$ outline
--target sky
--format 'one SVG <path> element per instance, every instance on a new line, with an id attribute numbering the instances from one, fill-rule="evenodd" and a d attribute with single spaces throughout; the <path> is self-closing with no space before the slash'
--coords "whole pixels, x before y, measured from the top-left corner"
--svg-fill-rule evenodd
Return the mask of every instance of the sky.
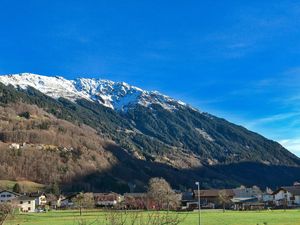
<path id="1" fill-rule="evenodd" d="M 93 0 L 78 1 L 54 0 L 28 0 L 24 1 L 0 0 L 0 74 L 28 72 L 46 75 L 60 75 L 70 79 L 78 77 L 91 77 L 123 81 L 147 90 L 157 90 L 200 109 L 244 126 L 269 138 L 277 141 L 300 157 L 300 1 L 271 0 L 250 1 L 152 0 Z"/>

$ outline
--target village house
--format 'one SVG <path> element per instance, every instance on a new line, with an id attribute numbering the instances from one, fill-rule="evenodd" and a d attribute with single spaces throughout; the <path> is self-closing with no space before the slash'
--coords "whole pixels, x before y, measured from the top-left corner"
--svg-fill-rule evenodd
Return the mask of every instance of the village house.
<path id="1" fill-rule="evenodd" d="M 235 199 L 236 198 L 251 198 L 255 197 L 259 200 L 263 199 L 262 198 L 262 194 L 263 194 L 259 187 L 255 186 L 248 188 L 244 186 L 241 186 L 241 187 L 233 189 Z"/>
<path id="2" fill-rule="evenodd" d="M 182 209 L 186 209 L 191 208 L 190 205 L 191 203 L 195 203 L 194 195 L 192 191 L 185 191 L 187 192 L 182 192 L 181 195 L 181 202 L 180 200 L 182 208 Z"/>
<path id="3" fill-rule="evenodd" d="M 73 199 L 79 194 L 77 193 L 72 193 L 74 194 L 70 194 L 68 195 L 64 198 L 60 200 L 60 207 L 63 208 L 70 208 L 74 207 L 74 204 Z"/>
<path id="4" fill-rule="evenodd" d="M 19 196 L 20 196 L 20 194 L 10 191 L 6 190 L 2 190 L 1 192 L 0 190 L 0 203 L 11 202 L 11 201 Z"/>
<path id="5" fill-rule="evenodd" d="M 30 197 L 25 195 L 17 197 L 13 200 L 13 204 L 14 204 L 19 208 L 20 212 L 34 212 L 36 211 L 36 207 L 35 203 L 36 198 L 34 197 Z"/>
<path id="6" fill-rule="evenodd" d="M 296 183 L 292 186 L 288 186 L 282 187 L 277 190 L 273 193 L 274 198 L 274 202 L 276 206 L 281 207 L 291 207 L 300 206 L 300 185 L 297 183 Z"/>
<path id="7" fill-rule="evenodd" d="M 158 209 L 158 207 L 153 199 L 150 198 L 147 193 L 125 193 L 124 196 L 124 201 L 123 203 L 125 208 L 130 209 Z"/>
<path id="8" fill-rule="evenodd" d="M 266 203 L 263 202 L 263 196 L 267 201 L 269 196 L 268 195 L 264 195 L 260 188 L 256 186 L 250 187 L 241 186 L 241 187 L 233 189 L 234 195 L 234 197 L 230 200 L 233 204 L 233 209 L 236 210 L 260 210 L 266 207 Z"/>
<path id="9" fill-rule="evenodd" d="M 47 197 L 45 193 L 39 192 L 31 192 L 33 193 L 29 193 L 28 196 L 31 197 L 35 198 L 35 202 L 36 208 L 42 209 L 43 208 L 44 208 L 47 203 Z"/>
<path id="10" fill-rule="evenodd" d="M 53 209 L 57 209 L 61 207 L 61 202 L 64 198 L 65 200 L 65 197 L 61 195 L 57 196 L 53 194 L 47 194 L 47 204 L 49 207 L 49 208 Z"/>
<path id="11" fill-rule="evenodd" d="M 234 193 L 232 189 L 208 189 L 206 190 L 200 190 L 200 202 L 201 208 L 218 208 L 222 206 L 222 204 L 220 200 L 220 193 L 223 192 L 225 193 L 226 197 L 226 198 L 230 199 L 234 197 Z M 194 197 L 195 201 L 194 203 L 190 203 L 189 202 L 188 207 L 195 207 L 192 205 L 196 204 L 198 208 L 198 203 L 197 201 L 199 194 L 198 190 L 194 190 Z M 226 207 L 229 207 L 228 203 L 227 205 L 226 203 Z"/>
<path id="12" fill-rule="evenodd" d="M 260 202 L 258 198 L 256 197 L 242 197 L 240 198 L 232 198 L 231 201 L 234 204 L 233 207 L 234 210 L 260 210 L 264 209 L 265 205 L 264 203 Z"/>
<path id="13" fill-rule="evenodd" d="M 265 191 L 266 192 L 263 192 L 262 196 L 262 200 L 261 200 L 265 205 L 267 207 L 273 206 L 274 202 L 274 200 L 273 191 L 269 188 L 267 187 Z"/>
<path id="14" fill-rule="evenodd" d="M 95 205 L 99 207 L 111 207 L 115 206 L 122 201 L 122 196 L 116 193 L 94 193 L 93 196 L 94 194 Z"/>

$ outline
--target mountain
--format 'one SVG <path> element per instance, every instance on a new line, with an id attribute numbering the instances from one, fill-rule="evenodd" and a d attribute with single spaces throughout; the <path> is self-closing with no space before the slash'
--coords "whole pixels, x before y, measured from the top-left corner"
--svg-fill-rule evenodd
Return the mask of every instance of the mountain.
<path id="1" fill-rule="evenodd" d="M 158 104 L 169 110 L 174 110 L 178 107 L 186 105 L 183 102 L 175 100 L 167 96 L 161 94 L 155 91 L 149 92 L 133 86 L 131 86 L 123 82 L 115 82 L 107 80 L 93 79 L 80 78 L 73 80 L 67 80 L 60 76 L 50 77 L 27 73 L 20 74 L 1 76 L 0 81 L 6 85 L 10 84 L 14 86 L 24 89 L 28 87 L 32 87 L 53 98 L 64 98 L 74 102 L 79 99 L 84 99 L 98 103 L 110 108 L 120 111 L 126 111 L 128 108 L 133 107 L 137 104 L 148 107 L 152 104 Z"/>
<path id="2" fill-rule="evenodd" d="M 124 190 L 128 183 L 133 184 L 142 189 L 150 177 L 157 176 L 163 176 L 176 187 L 191 187 L 196 179 L 201 181 L 203 187 L 226 187 L 243 184 L 247 185 L 274 186 L 288 184 L 300 178 L 300 159 L 277 143 L 249 130 L 207 113 L 202 112 L 182 102 L 154 91 L 146 91 L 130 85 L 106 80 L 80 78 L 73 80 L 68 80 L 61 77 L 50 77 L 33 74 L 25 73 L 21 74 L 0 76 L 0 96 L 1 110 L 7 113 L 0 118 L 0 140 L 6 150 L 9 143 L 28 143 L 33 144 L 31 151 L 40 154 L 47 149 L 44 145 L 51 145 L 55 149 L 50 158 L 54 157 L 57 161 L 66 162 L 68 166 L 61 168 L 51 169 L 56 175 L 51 182 L 57 180 L 68 187 L 75 189 L 81 187 L 100 191 L 108 183 L 116 190 Z M 19 166 L 18 155 L 9 162 L 5 171 Z M 47 182 L 41 175 L 35 174 L 34 181 Z M 68 130 L 73 126 L 72 130 L 81 130 L 88 129 L 90 133 L 83 131 L 81 135 Z M 91 158 L 90 154 L 98 154 L 98 149 L 101 149 L 103 158 L 99 156 Z M 62 140 L 57 137 L 61 130 L 67 130 Z M 34 110 L 25 110 L 31 107 L 36 107 L 41 115 L 37 116 Z M 84 163 L 87 159 L 93 161 L 91 169 Z M 19 104 L 25 106 L 16 113 L 12 113 Z M 72 149 L 67 159 L 63 149 Z M 8 118 L 15 123 L 15 126 L 7 126 Z M 46 118 L 51 121 L 41 122 L 38 118 Z M 83 136 L 79 143 L 71 141 Z M 73 168 L 85 168 L 83 173 Z M 34 161 L 34 154 L 30 154 L 32 159 Z M 67 128 L 60 124 L 67 124 Z M 107 166 L 101 168 L 102 163 Z M 6 178 L 13 177 L 13 173 Z M 43 146 L 41 151 L 39 144 Z"/>

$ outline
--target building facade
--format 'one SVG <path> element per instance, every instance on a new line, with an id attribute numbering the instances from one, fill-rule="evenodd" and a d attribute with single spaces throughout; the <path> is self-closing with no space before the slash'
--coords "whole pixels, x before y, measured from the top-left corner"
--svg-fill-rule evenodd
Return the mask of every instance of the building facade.
<path id="1" fill-rule="evenodd" d="M 1 192 L 0 190 L 0 203 L 3 203 L 12 202 L 12 200 L 18 197 L 19 195 L 20 197 L 20 194 L 10 191 L 6 190 L 2 190 Z"/>

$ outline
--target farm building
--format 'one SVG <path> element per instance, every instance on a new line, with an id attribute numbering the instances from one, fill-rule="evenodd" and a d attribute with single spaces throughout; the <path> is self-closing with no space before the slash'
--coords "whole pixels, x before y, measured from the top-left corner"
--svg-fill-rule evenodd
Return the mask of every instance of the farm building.
<path id="1" fill-rule="evenodd" d="M 277 190 L 273 193 L 275 205 L 278 206 L 287 207 L 300 206 L 300 185 L 298 184 L 294 184 L 296 185 L 282 187 Z"/>

